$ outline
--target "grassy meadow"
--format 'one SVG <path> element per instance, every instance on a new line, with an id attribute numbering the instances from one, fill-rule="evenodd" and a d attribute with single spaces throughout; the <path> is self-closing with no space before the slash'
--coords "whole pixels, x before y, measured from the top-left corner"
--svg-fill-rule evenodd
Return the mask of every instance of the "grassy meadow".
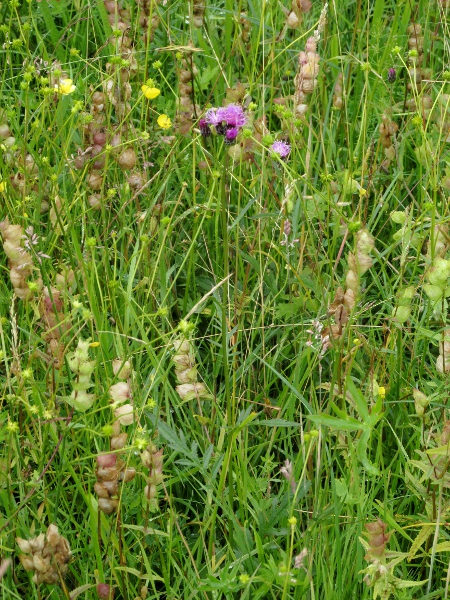
<path id="1" fill-rule="evenodd" d="M 208 600 L 278 600 L 445 599 L 450 597 L 450 421 L 447 410 L 450 366 L 450 57 L 448 0 L 173 0 L 3 0 L 0 4 L 0 591 L 1 599 Z"/>

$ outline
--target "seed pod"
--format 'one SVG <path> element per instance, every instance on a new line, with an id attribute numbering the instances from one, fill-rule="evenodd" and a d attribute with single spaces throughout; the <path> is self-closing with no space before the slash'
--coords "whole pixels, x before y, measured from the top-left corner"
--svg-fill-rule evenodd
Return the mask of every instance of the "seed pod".
<path id="1" fill-rule="evenodd" d="M 101 189 L 103 182 L 103 180 L 102 176 L 98 173 L 91 173 L 90 175 L 89 173 L 87 180 L 87 184 L 91 189 L 96 190 L 97 190 Z"/>
<path id="2" fill-rule="evenodd" d="M 104 454 L 106 455 L 101 455 L 97 456 L 97 463 L 99 467 L 104 468 L 109 468 L 115 466 L 117 461 L 117 457 L 116 454 Z"/>
<path id="3" fill-rule="evenodd" d="M 118 3 L 114 0 L 106 0 L 104 3 L 106 9 L 108 13 L 113 14 L 114 14 L 117 12 L 118 8 Z"/>
<path id="4" fill-rule="evenodd" d="M 100 210 L 102 206 L 102 204 L 99 196 L 95 194 L 89 196 L 88 201 L 88 202 L 90 206 L 93 210 Z"/>
<path id="5" fill-rule="evenodd" d="M 4 124 L 0 125 L 0 138 L 4 140 L 11 136 L 11 132 L 8 125 L 7 124 Z"/>
<path id="6" fill-rule="evenodd" d="M 93 138 L 94 144 L 101 146 L 103 146 L 106 144 L 107 136 L 105 132 L 98 132 L 94 134 Z"/>
<path id="7" fill-rule="evenodd" d="M 92 97 L 92 103 L 98 106 L 100 105 L 104 105 L 106 100 L 106 97 L 104 93 L 102 92 L 94 92 L 93 96 Z"/>
<path id="8" fill-rule="evenodd" d="M 296 29 L 299 25 L 301 21 L 294 11 L 291 11 L 287 17 L 286 22 L 286 26 L 290 29 Z"/>
<path id="9" fill-rule="evenodd" d="M 98 503 L 99 508 L 106 514 L 111 514 L 117 510 L 119 504 L 118 500 L 114 499 L 111 499 L 99 498 Z"/>
<path id="10" fill-rule="evenodd" d="M 111 586 L 107 584 L 101 583 L 102 584 L 98 584 L 96 588 L 97 594 L 99 600 L 114 600 L 114 588 Z"/>
<path id="11" fill-rule="evenodd" d="M 85 155 L 80 155 L 75 158 L 73 162 L 74 168 L 78 170 L 82 170 L 84 166 L 89 157 L 88 155 L 84 154 Z"/>

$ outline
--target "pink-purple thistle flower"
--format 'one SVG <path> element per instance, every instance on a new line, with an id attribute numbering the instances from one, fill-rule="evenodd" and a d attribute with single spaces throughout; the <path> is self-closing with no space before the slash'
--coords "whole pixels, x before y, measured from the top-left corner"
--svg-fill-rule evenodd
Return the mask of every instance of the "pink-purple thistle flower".
<path id="1" fill-rule="evenodd" d="M 287 142 L 281 141 L 276 141 L 271 145 L 270 149 L 272 152 L 278 154 L 281 159 L 287 159 L 291 151 L 291 147 Z"/>
<path id="2" fill-rule="evenodd" d="M 224 135 L 227 143 L 232 143 L 236 138 L 240 129 L 247 123 L 247 118 L 242 107 L 238 104 L 233 103 L 226 106 L 227 107 L 212 108 L 207 111 L 204 121 L 205 125 L 209 125 L 214 126 L 218 135 Z M 199 122 L 200 129 L 202 127 Z"/>
<path id="3" fill-rule="evenodd" d="M 239 131 L 237 127 L 230 127 L 226 130 L 225 135 L 225 139 L 226 143 L 230 144 L 234 142 L 236 139 Z"/>
<path id="4" fill-rule="evenodd" d="M 234 127 L 241 128 L 246 124 L 247 120 L 246 116 L 243 109 L 240 105 L 232 103 L 234 104 L 230 104 L 224 108 L 225 121 L 227 122 L 228 127 Z"/>

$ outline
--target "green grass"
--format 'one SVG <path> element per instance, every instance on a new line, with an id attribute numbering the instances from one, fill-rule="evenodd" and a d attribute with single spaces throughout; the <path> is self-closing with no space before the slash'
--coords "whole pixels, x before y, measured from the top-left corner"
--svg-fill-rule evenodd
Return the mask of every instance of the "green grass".
<path id="1" fill-rule="evenodd" d="M 449 574 L 448 376 L 438 370 L 448 323 L 450 154 L 448 9 L 434 1 L 355 0 L 331 2 L 317 49 L 321 59 L 314 92 L 307 96 L 305 117 L 295 116 L 293 99 L 299 54 L 318 25 L 323 6 L 315 1 L 297 29 L 285 29 L 287 1 L 221 0 L 207 2 L 202 28 L 193 25 L 200 2 L 129 0 L 111 20 L 106 3 L 13 0 L 0 4 L 0 217 L 28 232 L 20 243 L 30 265 L 11 278 L 11 249 L 0 250 L 0 560 L 13 559 L 0 581 L 1 598 L 97 598 L 97 583 L 112 585 L 115 599 L 289 599 L 448 598 Z M 109 515 L 98 509 L 97 457 L 109 453 L 117 433 L 109 389 L 120 381 L 112 370 L 115 358 L 130 362 L 134 423 L 120 427 L 128 436 L 119 458 L 137 473 L 133 480 L 119 485 L 118 510 Z M 55 523 L 73 553 L 65 576 L 56 584 L 36 584 L 20 563 L 16 538 L 32 539 Z M 249 123 L 229 147 L 218 134 L 203 139 L 197 123 L 206 110 L 233 101 L 244 105 Z M 196 373 L 190 378 L 204 385 L 199 397 L 184 397 L 177 389 L 174 342 L 188 339 Z M 89 341 L 90 377 L 83 391 L 96 396 L 85 412 L 67 402 L 81 378 L 71 361 L 79 340 Z M 145 499 L 149 471 L 139 456 L 150 443 L 163 451 L 163 482 L 157 481 L 157 502 Z M 386 572 L 379 579 L 378 562 L 365 560 L 366 525 L 381 519 L 391 537 L 377 540 Z M 416 85 L 411 23 L 420 24 L 423 47 L 417 54 L 425 83 Z M 396 126 L 387 163 L 379 129 L 384 116 Z M 352 254 L 357 256 L 356 295 L 353 304 L 338 299 L 351 286 Z M 292 152 L 284 162 L 269 150 L 273 140 L 289 140 Z M 161 93 L 149 101 L 140 89 L 150 78 Z M 64 96 L 53 88 L 69 77 L 76 89 Z M 336 83 L 342 75 L 342 106 L 336 108 Z M 361 237 L 366 230 L 375 246 L 361 250 Z M 280 471 L 287 460 L 293 462 L 290 482 Z M 165 130 L 156 120 L 163 113 L 173 121 Z M 28 300 L 18 298 L 13 288 L 34 292 Z M 396 68 L 396 82 L 387 82 L 390 68 Z M 131 148 L 131 169 L 123 164 Z"/>

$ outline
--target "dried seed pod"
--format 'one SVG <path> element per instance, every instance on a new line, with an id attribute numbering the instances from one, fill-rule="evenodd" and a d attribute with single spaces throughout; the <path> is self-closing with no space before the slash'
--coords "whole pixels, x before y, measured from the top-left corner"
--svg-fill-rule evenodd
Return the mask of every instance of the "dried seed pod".
<path id="1" fill-rule="evenodd" d="M 95 144 L 99 146 L 102 147 L 106 144 L 107 138 L 107 136 L 105 132 L 96 132 L 93 136 L 94 145 Z"/>
<path id="2" fill-rule="evenodd" d="M 22 551 L 26 553 L 19 556 L 19 560 L 27 571 L 34 571 L 33 581 L 38 584 L 43 583 L 54 584 L 59 582 L 61 577 L 66 575 L 68 568 L 68 564 L 71 558 L 71 553 L 69 543 L 64 537 L 59 534 L 58 529 L 53 523 L 48 528 L 46 536 L 42 534 L 36 538 L 28 540 L 28 544 L 20 538 L 17 538 L 17 542 Z"/>
<path id="3" fill-rule="evenodd" d="M 93 190 L 100 190 L 103 184 L 103 176 L 98 173 L 90 173 L 87 178 L 87 185 Z"/>
<path id="4" fill-rule="evenodd" d="M 90 206 L 93 210 L 100 210 L 102 206 L 102 203 L 99 196 L 95 194 L 89 195 L 88 202 Z"/>
<path id="5" fill-rule="evenodd" d="M 205 4 L 204 0 L 193 0 L 193 23 L 194 27 L 199 28 L 203 27 L 203 23 L 205 11 Z"/>
<path id="6" fill-rule="evenodd" d="M 10 137 L 11 137 L 11 132 L 8 125 L 5 123 L 4 123 L 0 125 L 0 138 L 4 140 L 5 140 Z"/>
<path id="7" fill-rule="evenodd" d="M 111 586 L 107 584 L 101 583 L 96 586 L 97 596 L 99 600 L 114 600 L 114 588 Z"/>

